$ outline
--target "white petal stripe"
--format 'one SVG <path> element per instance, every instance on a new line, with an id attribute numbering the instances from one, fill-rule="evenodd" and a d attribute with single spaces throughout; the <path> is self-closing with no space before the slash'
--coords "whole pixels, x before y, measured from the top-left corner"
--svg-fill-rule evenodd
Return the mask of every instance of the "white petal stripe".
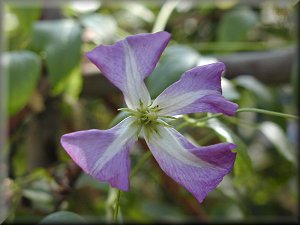
<path id="1" fill-rule="evenodd" d="M 209 95 L 216 95 L 221 94 L 216 90 L 198 90 L 200 91 L 195 91 L 183 93 L 177 93 L 174 95 L 170 96 L 166 94 L 159 96 L 154 100 L 153 105 L 154 106 L 158 105 L 162 109 L 157 113 L 160 115 L 168 115 L 181 109 L 189 105 L 203 97 Z"/>
<path id="2" fill-rule="evenodd" d="M 214 168 L 217 166 L 213 165 L 209 164 L 209 163 L 202 160 L 190 152 L 179 142 L 177 137 L 172 133 L 172 129 L 175 129 L 173 128 L 169 128 L 162 126 L 158 126 L 157 129 L 157 133 L 153 132 L 150 136 L 148 140 L 149 143 L 159 149 L 167 153 L 171 156 L 183 163 L 189 165 L 189 166 L 200 167 L 208 167 Z M 146 135 L 144 138 L 147 139 Z"/>
<path id="3" fill-rule="evenodd" d="M 102 169 L 108 161 L 110 161 L 119 151 L 123 149 L 123 146 L 127 144 L 128 141 L 133 139 L 137 139 L 137 134 L 138 128 L 135 124 L 134 125 L 135 121 L 132 117 L 130 117 L 125 120 L 128 120 L 123 122 L 125 122 L 121 129 L 116 133 L 116 139 L 110 144 L 101 157 L 95 163 L 91 171 L 93 173 Z"/>
<path id="4" fill-rule="evenodd" d="M 125 100 L 128 107 L 132 109 L 137 109 L 140 105 L 140 101 L 142 101 L 145 106 L 149 105 L 151 101 L 150 95 L 147 88 L 146 87 L 141 74 L 139 73 L 139 69 L 137 63 L 136 63 L 138 59 L 136 59 L 134 52 L 131 48 L 127 41 L 128 40 L 124 40 L 123 45 L 125 54 L 126 76 L 126 81 L 125 83 L 127 87 L 126 88 L 127 93 L 125 95 Z"/>

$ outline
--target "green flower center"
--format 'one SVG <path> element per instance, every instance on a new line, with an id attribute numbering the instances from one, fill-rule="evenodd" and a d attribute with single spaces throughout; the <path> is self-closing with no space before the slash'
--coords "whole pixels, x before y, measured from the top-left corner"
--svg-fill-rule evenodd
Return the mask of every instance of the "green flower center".
<path id="1" fill-rule="evenodd" d="M 157 105 L 156 107 L 152 107 L 144 109 L 138 109 L 137 112 L 138 112 L 136 116 L 138 120 L 138 123 L 145 126 L 154 125 L 157 121 L 159 116 L 157 114 L 158 110 L 159 112 L 159 108 Z"/>
<path id="2" fill-rule="evenodd" d="M 144 129 L 147 133 L 148 136 L 151 132 L 156 132 L 157 134 L 157 127 L 158 125 L 167 126 L 171 126 L 164 122 L 163 121 L 163 120 L 168 119 L 176 119 L 176 118 L 169 116 L 163 116 L 159 114 L 159 111 L 161 111 L 161 109 L 158 105 L 154 106 L 150 105 L 146 107 L 144 107 L 142 102 L 140 102 L 140 106 L 139 108 L 135 110 L 127 108 L 123 108 L 119 109 L 119 110 L 127 112 L 129 115 L 136 118 L 137 125 L 139 125 L 141 129 L 142 128 L 144 127 Z"/>
<path id="3" fill-rule="evenodd" d="M 153 106 L 155 107 L 149 106 L 144 108 L 142 104 L 140 104 L 140 108 L 139 108 L 136 110 L 131 109 L 127 108 L 123 108 L 119 109 L 119 110 L 127 112 L 131 116 L 135 117 L 137 119 L 137 123 L 142 126 L 152 126 L 160 122 L 158 120 L 160 117 L 162 117 L 157 114 L 161 109 L 160 110 L 159 106 Z"/>

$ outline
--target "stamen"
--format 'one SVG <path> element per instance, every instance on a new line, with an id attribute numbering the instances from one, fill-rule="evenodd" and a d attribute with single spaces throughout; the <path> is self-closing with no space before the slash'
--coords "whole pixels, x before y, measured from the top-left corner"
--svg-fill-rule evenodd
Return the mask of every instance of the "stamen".
<path id="1" fill-rule="evenodd" d="M 159 118 L 174 119 L 172 120 L 178 119 L 176 117 L 168 116 L 159 116 Z"/>
<path id="2" fill-rule="evenodd" d="M 128 108 L 119 108 L 118 111 L 122 111 L 127 112 L 131 115 L 133 116 L 137 116 L 140 114 L 136 111 Z"/>
<path id="3" fill-rule="evenodd" d="M 161 110 L 160 106 L 158 105 L 151 107 L 151 105 L 146 108 L 143 108 L 144 104 L 140 99 L 140 107 L 135 110 L 127 108 L 121 108 L 117 110 L 122 111 L 129 113 L 129 115 L 134 117 L 136 118 L 136 122 L 140 128 L 140 130 L 143 126 L 145 129 L 146 135 L 150 135 L 152 132 L 159 133 L 158 129 L 158 125 L 168 127 L 172 127 L 163 120 L 164 119 L 177 119 L 177 118 L 170 116 L 165 116 L 157 115 L 157 112 Z"/>

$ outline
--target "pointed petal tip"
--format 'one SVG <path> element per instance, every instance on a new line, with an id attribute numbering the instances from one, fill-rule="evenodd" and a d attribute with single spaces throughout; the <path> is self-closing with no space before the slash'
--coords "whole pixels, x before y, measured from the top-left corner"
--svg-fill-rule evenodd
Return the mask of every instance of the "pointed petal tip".
<path id="1" fill-rule="evenodd" d="M 90 60 L 91 55 L 92 53 L 91 54 L 92 51 L 93 50 L 86 52 L 85 51 L 84 56 Z"/>
<path id="2" fill-rule="evenodd" d="M 209 63 L 209 64 L 197 66 L 200 67 L 214 67 L 215 69 L 216 70 L 221 71 L 223 72 L 226 68 L 226 66 L 223 62 L 219 61 L 217 62 Z"/>
<path id="3" fill-rule="evenodd" d="M 162 33 L 166 35 L 170 36 L 172 35 L 168 32 L 163 30 L 164 31 L 159 31 L 155 33 Z"/>
<path id="4" fill-rule="evenodd" d="M 238 104 L 233 102 L 227 101 L 230 105 L 229 108 L 231 108 L 223 113 L 227 115 L 230 116 L 235 116 L 239 107 L 239 106 Z"/>
<path id="5" fill-rule="evenodd" d="M 199 65 L 190 69 L 186 71 L 183 75 L 189 73 L 194 73 L 198 74 L 203 73 L 207 73 L 207 70 L 215 72 L 218 71 L 222 72 L 225 71 L 226 66 L 225 65 L 223 62 L 219 61 L 220 62 L 215 62 L 203 65 Z M 220 74 L 222 74 L 221 72 Z"/>
<path id="6" fill-rule="evenodd" d="M 73 136 L 71 134 L 73 133 L 67 133 L 65 134 L 64 134 L 61 136 L 60 141 L 61 145 L 65 148 L 65 147 L 71 138 Z"/>
<path id="7" fill-rule="evenodd" d="M 226 67 L 224 63 L 220 61 L 213 63 L 225 69 L 225 67 Z"/>
<path id="8" fill-rule="evenodd" d="M 215 66 L 217 71 L 221 74 L 219 75 L 220 77 L 223 76 L 224 72 L 226 68 L 225 64 L 222 62 L 217 62 L 215 63 L 209 64 Z"/>
<path id="9" fill-rule="evenodd" d="M 100 69 L 101 65 L 102 65 L 101 61 L 97 60 L 103 51 L 105 51 L 104 47 L 108 47 L 104 45 L 100 45 L 98 46 L 97 46 L 91 50 L 84 53 L 85 58 L 86 57 L 95 65 Z"/>
<path id="10" fill-rule="evenodd" d="M 165 39 L 170 40 L 171 38 L 171 34 L 169 32 L 165 31 L 160 31 L 153 34 L 158 34 L 163 35 Z"/>
<path id="11" fill-rule="evenodd" d="M 229 144 L 229 148 L 232 152 L 233 149 L 237 148 L 237 145 L 233 143 L 227 143 Z M 235 153 L 234 151 L 233 153 Z"/>

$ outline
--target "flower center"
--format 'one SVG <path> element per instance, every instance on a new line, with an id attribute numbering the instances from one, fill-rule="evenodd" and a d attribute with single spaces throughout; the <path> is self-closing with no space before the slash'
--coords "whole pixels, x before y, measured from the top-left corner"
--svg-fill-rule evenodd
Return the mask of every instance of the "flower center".
<path id="1" fill-rule="evenodd" d="M 151 105 L 144 108 L 142 103 L 140 106 L 137 110 L 126 108 L 119 109 L 119 110 L 127 112 L 131 116 L 135 117 L 138 124 L 142 126 L 152 126 L 156 124 L 160 123 L 158 120 L 160 116 L 156 113 L 161 110 L 160 109 L 158 105 L 153 107 Z"/>
<path id="2" fill-rule="evenodd" d="M 124 111 L 128 113 L 131 116 L 136 118 L 137 123 L 140 127 L 140 129 L 145 128 L 144 131 L 145 131 L 147 136 L 148 136 L 152 133 L 150 132 L 154 132 L 158 133 L 157 125 L 167 126 L 171 126 L 169 125 L 163 120 L 168 119 L 176 119 L 176 118 L 169 116 L 163 116 L 158 113 L 161 109 L 158 105 L 154 106 L 150 105 L 146 107 L 144 107 L 142 102 L 140 100 L 140 106 L 139 108 L 135 110 L 127 108 L 122 108 L 118 110 L 123 111 Z"/>
<path id="3" fill-rule="evenodd" d="M 158 118 L 157 111 L 159 111 L 158 108 L 158 106 L 154 107 L 144 108 L 146 109 L 140 108 L 136 110 L 137 114 L 133 116 L 136 116 L 140 125 L 149 126 L 154 125 L 157 121 Z"/>

